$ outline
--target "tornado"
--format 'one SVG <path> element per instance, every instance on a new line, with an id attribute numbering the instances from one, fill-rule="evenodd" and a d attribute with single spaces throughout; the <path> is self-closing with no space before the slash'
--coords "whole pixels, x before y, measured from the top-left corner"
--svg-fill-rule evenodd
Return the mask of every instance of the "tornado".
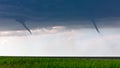
<path id="1" fill-rule="evenodd" d="M 91 19 L 92 22 L 94 27 L 95 27 L 96 31 L 100 34 L 100 32 L 98 28 L 94 19 Z"/>
<path id="2" fill-rule="evenodd" d="M 31 34 L 32 34 L 31 30 L 29 29 L 25 23 L 25 20 L 23 19 L 16 19 L 16 21 L 23 25 L 24 28 Z"/>

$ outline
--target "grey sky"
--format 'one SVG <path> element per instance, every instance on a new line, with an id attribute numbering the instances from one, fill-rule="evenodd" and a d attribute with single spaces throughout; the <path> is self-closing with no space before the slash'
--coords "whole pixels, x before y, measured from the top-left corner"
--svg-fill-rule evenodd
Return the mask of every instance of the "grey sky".
<path id="1" fill-rule="evenodd" d="M 73 56 L 86 56 L 84 55 L 91 56 L 120 56 L 120 42 L 119 44 L 120 36 L 120 12 L 120 5 L 120 1 L 118 0 L 108 0 L 110 1 L 104 0 L 0 0 L 0 46 L 1 44 L 0 50 L 0 54 L 1 56 L 5 55 L 24 56 L 30 56 L 54 55 L 58 56 L 57 55 L 61 56 L 64 55 Z M 99 29 L 101 33 L 102 34 L 98 34 L 94 26 L 95 24 Z M 25 29 L 29 30 L 30 29 L 33 35 L 28 35 L 29 33 Z M 91 20 L 94 19 L 95 23 L 93 26 L 93 24 Z"/>
<path id="2" fill-rule="evenodd" d="M 91 18 L 94 18 L 98 24 L 98 27 L 101 23 L 101 26 L 107 27 L 108 26 L 114 27 L 119 26 L 118 24 L 120 23 L 116 22 L 116 18 L 119 19 L 120 13 L 120 5 L 119 3 L 120 1 L 115 0 L 111 0 L 107 1 L 103 0 L 97 1 L 99 0 L 0 0 L 0 17 L 2 20 L 0 22 L 1 27 L 0 30 L 17 30 L 22 29 L 24 28 L 20 28 L 21 24 L 17 24 L 17 22 L 15 20 L 19 18 L 25 20 L 25 22 L 28 26 L 29 28 L 33 29 L 42 27 L 53 26 L 59 25 L 66 26 L 76 25 L 85 26 L 85 28 L 90 27 L 91 27 Z M 109 22 L 109 20 L 111 21 L 112 18 L 114 22 Z M 9 22 L 9 23 L 5 21 L 8 20 Z M 107 22 L 106 20 L 107 18 Z M 103 21 L 104 20 L 106 21 Z M 6 25 L 8 26 L 5 26 Z"/>

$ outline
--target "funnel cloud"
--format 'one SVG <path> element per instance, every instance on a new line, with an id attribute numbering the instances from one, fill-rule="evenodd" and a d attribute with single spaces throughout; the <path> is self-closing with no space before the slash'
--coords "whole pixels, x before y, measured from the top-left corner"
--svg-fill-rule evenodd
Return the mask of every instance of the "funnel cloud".
<path id="1" fill-rule="evenodd" d="M 16 18 L 16 21 L 23 25 L 26 30 L 31 34 L 32 34 L 31 30 L 29 29 L 25 23 L 25 20 L 23 19 L 18 18 L 17 20 Z"/>
<path id="2" fill-rule="evenodd" d="M 100 33 L 99 29 L 98 28 L 94 19 L 91 20 L 97 32 Z"/>

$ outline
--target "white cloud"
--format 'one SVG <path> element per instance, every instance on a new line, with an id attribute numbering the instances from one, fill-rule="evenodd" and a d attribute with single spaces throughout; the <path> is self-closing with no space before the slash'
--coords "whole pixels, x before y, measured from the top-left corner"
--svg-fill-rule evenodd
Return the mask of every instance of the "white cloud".
<path id="1" fill-rule="evenodd" d="M 30 36 L 26 37 L 22 36 L 17 36 L 13 37 L 12 35 L 8 37 L 6 36 L 5 38 L 4 36 L 0 38 L 0 44 L 1 46 L 0 51 L 0 55 L 9 55 L 30 56 L 120 56 L 120 46 L 119 39 L 120 41 L 120 36 L 118 31 L 112 31 L 111 33 L 111 29 L 107 29 L 102 31 L 103 35 L 102 36 L 100 35 L 92 29 L 75 29 L 67 30 L 65 27 L 61 26 L 53 26 L 55 27 L 47 28 L 45 30 L 45 28 L 33 31 L 34 34 Z M 10 34 L 7 32 L 3 33 L 6 34 Z M 17 32 L 24 33 L 20 31 L 19 31 Z M 105 31 L 107 30 L 107 32 Z"/>
<path id="2" fill-rule="evenodd" d="M 52 34 L 60 32 L 65 30 L 67 29 L 63 26 L 52 26 L 54 27 L 46 28 L 36 29 L 32 30 L 33 35 L 37 35 L 46 34 Z M 13 31 L 2 31 L 0 32 L 0 36 L 24 36 L 29 35 L 29 32 L 28 34 L 26 30 L 15 30 Z"/>

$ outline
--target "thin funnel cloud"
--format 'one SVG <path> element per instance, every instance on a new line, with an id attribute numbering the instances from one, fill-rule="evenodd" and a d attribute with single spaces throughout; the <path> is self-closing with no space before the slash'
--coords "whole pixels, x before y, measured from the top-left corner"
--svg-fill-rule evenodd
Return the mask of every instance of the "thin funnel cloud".
<path id="1" fill-rule="evenodd" d="M 94 19 L 91 19 L 92 22 L 97 32 L 100 33 L 99 29 L 98 28 Z"/>
<path id="2" fill-rule="evenodd" d="M 31 34 L 32 34 L 31 30 L 26 26 L 25 21 L 24 19 L 16 19 L 16 21 L 23 25 L 26 30 Z"/>

